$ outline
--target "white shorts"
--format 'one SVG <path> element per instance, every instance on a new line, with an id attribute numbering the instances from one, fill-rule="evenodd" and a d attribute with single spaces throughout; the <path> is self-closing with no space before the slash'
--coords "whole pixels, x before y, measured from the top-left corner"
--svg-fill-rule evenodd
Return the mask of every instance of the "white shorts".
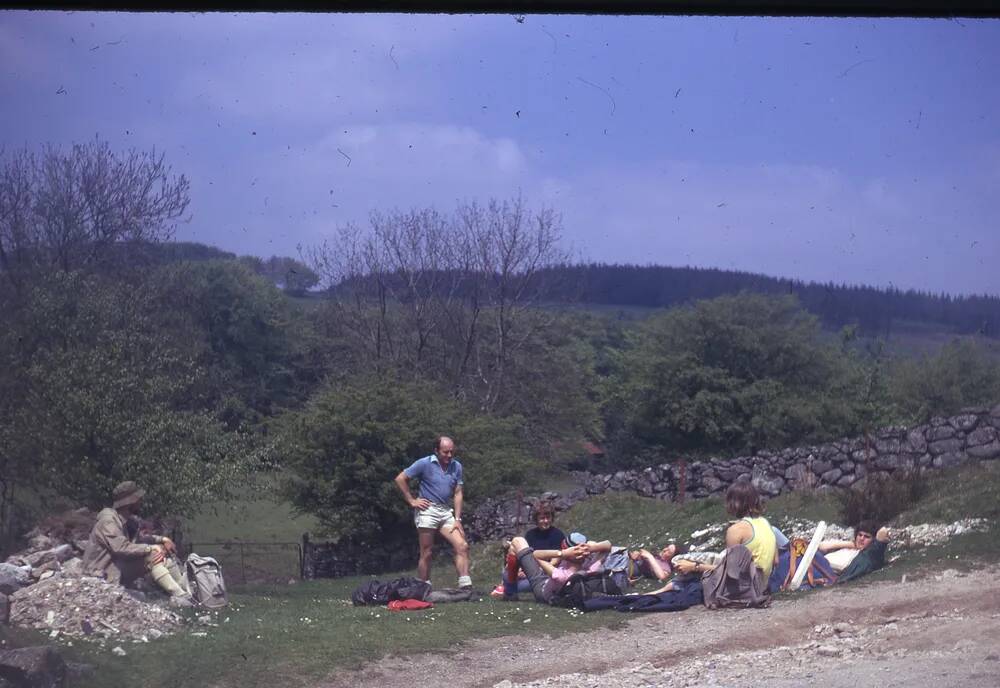
<path id="1" fill-rule="evenodd" d="M 444 526 L 452 525 L 455 521 L 455 519 L 452 508 L 440 504 L 432 503 L 429 507 L 423 510 L 414 509 L 414 521 L 417 528 L 426 528 L 438 530 Z"/>

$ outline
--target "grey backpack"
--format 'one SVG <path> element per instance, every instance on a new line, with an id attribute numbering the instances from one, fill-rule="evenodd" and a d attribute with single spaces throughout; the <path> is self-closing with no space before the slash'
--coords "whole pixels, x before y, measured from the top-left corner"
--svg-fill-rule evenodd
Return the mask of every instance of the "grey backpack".
<path id="1" fill-rule="evenodd" d="M 214 558 L 201 556 L 193 553 L 186 558 L 186 570 L 192 596 L 199 605 L 208 608 L 216 608 L 226 606 L 228 602 L 225 584 L 220 565 Z"/>

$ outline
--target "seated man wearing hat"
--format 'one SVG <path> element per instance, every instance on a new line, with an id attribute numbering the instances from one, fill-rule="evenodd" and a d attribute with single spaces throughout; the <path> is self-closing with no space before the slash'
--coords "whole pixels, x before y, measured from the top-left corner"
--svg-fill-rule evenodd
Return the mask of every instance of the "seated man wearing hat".
<path id="1" fill-rule="evenodd" d="M 128 535 L 126 525 L 129 519 L 138 515 L 145 492 L 132 481 L 127 481 L 116 486 L 113 492 L 113 507 L 101 510 L 93 528 L 83 558 L 83 569 L 85 574 L 102 578 L 113 583 L 120 583 L 127 587 L 148 573 L 158 586 L 170 595 L 171 603 L 176 606 L 190 606 L 192 602 L 186 587 L 186 582 L 178 567 L 167 556 L 175 551 L 175 545 L 167 536 L 137 535 L 133 538 Z"/>

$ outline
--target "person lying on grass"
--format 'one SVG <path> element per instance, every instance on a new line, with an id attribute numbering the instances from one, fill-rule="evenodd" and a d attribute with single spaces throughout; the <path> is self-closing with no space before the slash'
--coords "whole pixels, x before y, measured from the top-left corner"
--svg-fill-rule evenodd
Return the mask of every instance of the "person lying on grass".
<path id="1" fill-rule="evenodd" d="M 570 547 L 560 550 L 533 550 L 524 537 L 515 537 L 510 541 L 509 551 L 514 554 L 520 568 L 524 571 L 536 601 L 549 605 L 572 575 L 579 572 L 594 573 L 602 570 L 604 556 L 613 549 L 609 541 L 594 542 L 587 540 L 581 533 L 572 533 L 569 537 Z M 516 588 L 509 584 L 505 589 L 504 599 L 517 600 Z"/>
<path id="2" fill-rule="evenodd" d="M 890 537 L 889 530 L 884 527 L 878 528 L 874 521 L 866 520 L 857 523 L 855 530 L 854 540 L 833 540 L 821 542 L 817 550 L 823 553 L 833 569 L 838 575 L 837 582 L 843 583 L 863 576 L 884 566 L 885 553 Z"/>
<path id="3" fill-rule="evenodd" d="M 630 576 L 629 581 L 630 585 L 634 585 L 642 577 L 653 579 L 664 583 L 663 587 L 647 594 L 657 594 L 675 589 L 670 578 L 674 569 L 671 560 L 676 556 L 687 552 L 687 546 L 670 543 L 654 554 L 644 548 L 629 551 L 629 557 L 635 565 L 635 571 L 638 575 Z"/>

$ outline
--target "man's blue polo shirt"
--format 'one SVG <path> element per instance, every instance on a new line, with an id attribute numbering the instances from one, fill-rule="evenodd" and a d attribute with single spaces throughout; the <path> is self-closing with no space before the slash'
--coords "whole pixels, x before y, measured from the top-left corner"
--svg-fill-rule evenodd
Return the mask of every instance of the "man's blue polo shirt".
<path id="1" fill-rule="evenodd" d="M 443 469 L 437 456 L 433 454 L 417 460 L 403 471 L 408 478 L 415 478 L 420 481 L 419 490 L 419 497 L 427 499 L 432 502 L 447 505 L 450 501 L 457 486 L 463 485 L 463 471 L 461 463 L 456 459 L 452 459 L 448 465 L 447 469 Z"/>

